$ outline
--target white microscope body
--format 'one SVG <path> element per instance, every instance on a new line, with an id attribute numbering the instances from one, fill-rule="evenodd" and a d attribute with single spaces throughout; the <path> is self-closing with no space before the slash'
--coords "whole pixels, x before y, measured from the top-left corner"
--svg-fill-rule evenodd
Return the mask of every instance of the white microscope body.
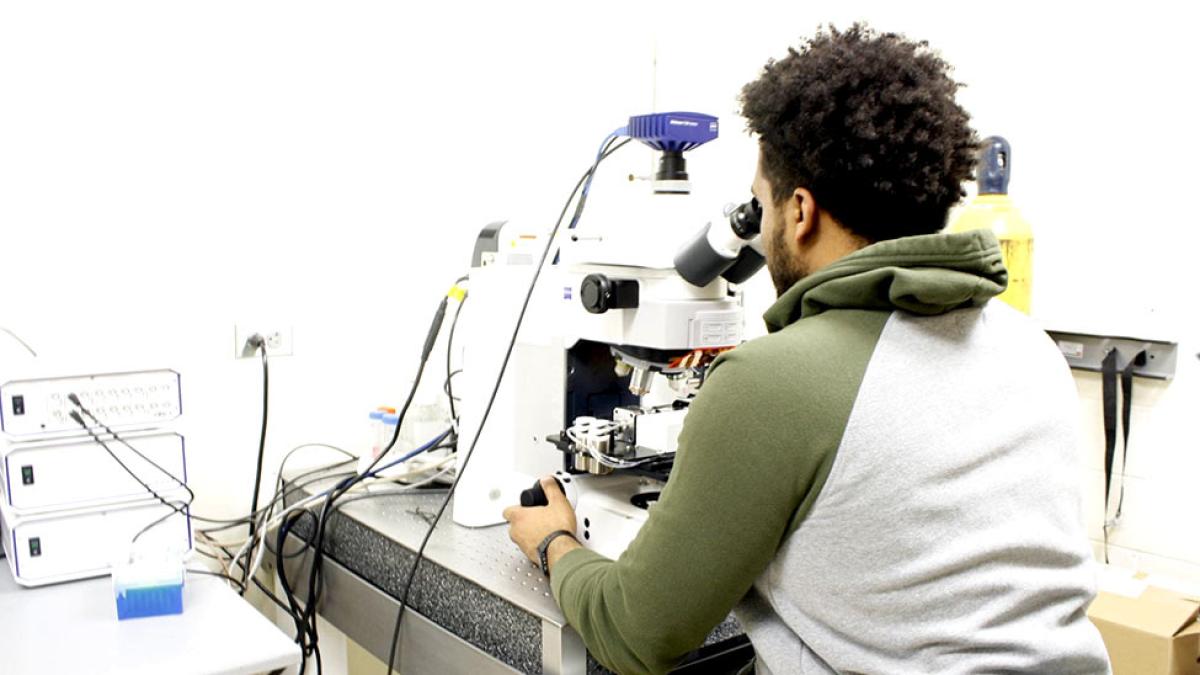
<path id="1" fill-rule="evenodd" d="M 498 223 L 485 228 L 477 242 L 469 278 L 470 304 L 460 326 L 464 349 L 459 457 L 460 479 L 453 506 L 454 521 L 465 526 L 485 526 L 502 522 L 502 512 L 539 478 L 556 472 L 577 510 L 577 536 L 583 545 L 615 559 L 635 537 L 663 486 L 689 404 L 702 381 L 704 369 L 719 353 L 742 342 L 743 314 L 741 290 L 720 276 L 722 269 L 685 281 L 679 257 L 697 246 L 723 269 L 750 257 L 742 282 L 763 264 L 754 219 L 753 236 L 720 249 L 723 218 L 695 234 L 707 211 L 675 183 L 670 194 L 655 193 L 648 185 L 629 185 L 625 190 L 642 194 L 602 196 L 577 229 L 560 233 L 533 292 L 504 375 L 481 433 L 479 428 L 534 271 L 546 245 L 544 228 L 524 229 L 517 223 Z M 472 456 L 466 452 L 479 432 Z"/>

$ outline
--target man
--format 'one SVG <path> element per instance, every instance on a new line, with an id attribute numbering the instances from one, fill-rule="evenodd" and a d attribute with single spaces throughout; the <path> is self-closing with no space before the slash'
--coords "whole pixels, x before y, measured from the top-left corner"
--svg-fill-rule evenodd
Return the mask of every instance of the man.
<path id="1" fill-rule="evenodd" d="M 944 61 L 924 45 L 856 25 L 843 33 L 830 28 L 766 68 L 742 93 L 743 112 L 761 145 L 753 192 L 763 206 L 762 234 L 778 299 L 765 315 L 770 335 L 743 344 L 716 361 L 688 414 L 671 478 L 637 538 L 617 561 L 608 561 L 564 535 L 554 539 L 547 553 L 555 597 L 596 658 L 618 672 L 663 672 L 700 643 L 732 607 L 755 647 L 758 673 L 1108 672 L 1104 646 L 1084 613 L 1094 593 L 1089 549 L 1082 526 L 1074 432 L 1075 390 L 1065 364 L 1051 342 L 1026 317 L 992 299 L 1008 280 L 992 233 L 938 234 L 972 169 L 976 142 Z M 535 561 L 539 542 L 556 530 L 574 531 L 575 514 L 549 481 L 550 506 L 506 510 L 513 540 Z"/>

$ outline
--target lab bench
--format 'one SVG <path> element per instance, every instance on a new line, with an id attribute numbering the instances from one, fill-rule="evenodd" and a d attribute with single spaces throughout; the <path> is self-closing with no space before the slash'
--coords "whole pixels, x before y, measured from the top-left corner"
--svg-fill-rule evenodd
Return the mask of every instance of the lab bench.
<path id="1" fill-rule="evenodd" d="M 41 675 L 63 673 L 87 673 L 91 675 L 248 675 L 263 673 L 295 673 L 301 659 L 300 649 L 220 579 L 189 574 L 185 582 L 182 614 L 117 620 L 112 581 L 108 576 L 32 588 L 20 587 L 13 579 L 6 564 L 0 563 L 0 673 L 7 675 Z"/>
<path id="2" fill-rule="evenodd" d="M 530 673 L 575 674 L 609 672 L 588 654 L 579 635 L 569 626 L 552 596 L 549 581 L 511 542 L 504 527 L 468 528 L 453 523 L 450 504 L 431 537 L 412 585 L 397 654 L 397 668 L 406 673 Z M 324 589 L 319 598 L 318 613 L 376 657 L 386 662 L 404 583 L 420 544 L 446 493 L 418 491 L 351 501 L 338 509 L 327 523 L 324 546 Z M 734 672 L 752 656 L 748 640 L 732 615 L 715 628 L 700 648 L 681 663 L 679 672 Z M 311 555 L 290 558 L 285 565 L 290 581 L 307 580 Z M 313 519 L 303 518 L 292 529 L 289 551 L 310 534 Z M 326 486 L 319 483 L 295 491 L 291 503 Z"/>

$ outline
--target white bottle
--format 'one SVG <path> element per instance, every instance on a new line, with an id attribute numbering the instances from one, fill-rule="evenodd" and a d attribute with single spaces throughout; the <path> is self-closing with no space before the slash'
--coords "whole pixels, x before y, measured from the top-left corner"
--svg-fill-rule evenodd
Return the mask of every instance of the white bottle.
<path id="1" fill-rule="evenodd" d="M 375 456 L 377 458 L 386 451 L 389 453 L 375 466 L 377 471 L 403 456 L 403 448 L 398 439 L 396 444 L 392 446 L 392 439 L 396 436 L 396 432 L 399 421 L 399 416 L 393 413 L 383 413 L 380 420 L 378 450 Z M 380 472 L 380 475 L 391 475 L 402 472 L 404 468 L 402 464 L 389 469 L 385 472 Z M 391 450 L 387 451 L 390 444 Z"/>
<path id="2" fill-rule="evenodd" d="M 379 455 L 382 448 L 380 444 L 382 420 L 385 413 L 380 409 L 370 412 L 366 438 L 363 443 L 364 450 L 359 454 L 358 471 L 360 473 L 366 470 Z"/>

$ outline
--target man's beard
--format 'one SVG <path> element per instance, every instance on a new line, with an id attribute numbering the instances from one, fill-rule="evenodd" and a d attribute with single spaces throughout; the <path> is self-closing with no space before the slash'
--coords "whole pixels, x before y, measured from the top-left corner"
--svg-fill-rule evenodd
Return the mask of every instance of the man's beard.
<path id="1" fill-rule="evenodd" d="M 808 275 L 809 271 L 805 265 L 792 257 L 785 244 L 784 228 L 778 226 L 773 229 L 771 237 L 766 241 L 767 257 L 767 266 L 778 296 L 781 296 L 796 283 Z"/>

